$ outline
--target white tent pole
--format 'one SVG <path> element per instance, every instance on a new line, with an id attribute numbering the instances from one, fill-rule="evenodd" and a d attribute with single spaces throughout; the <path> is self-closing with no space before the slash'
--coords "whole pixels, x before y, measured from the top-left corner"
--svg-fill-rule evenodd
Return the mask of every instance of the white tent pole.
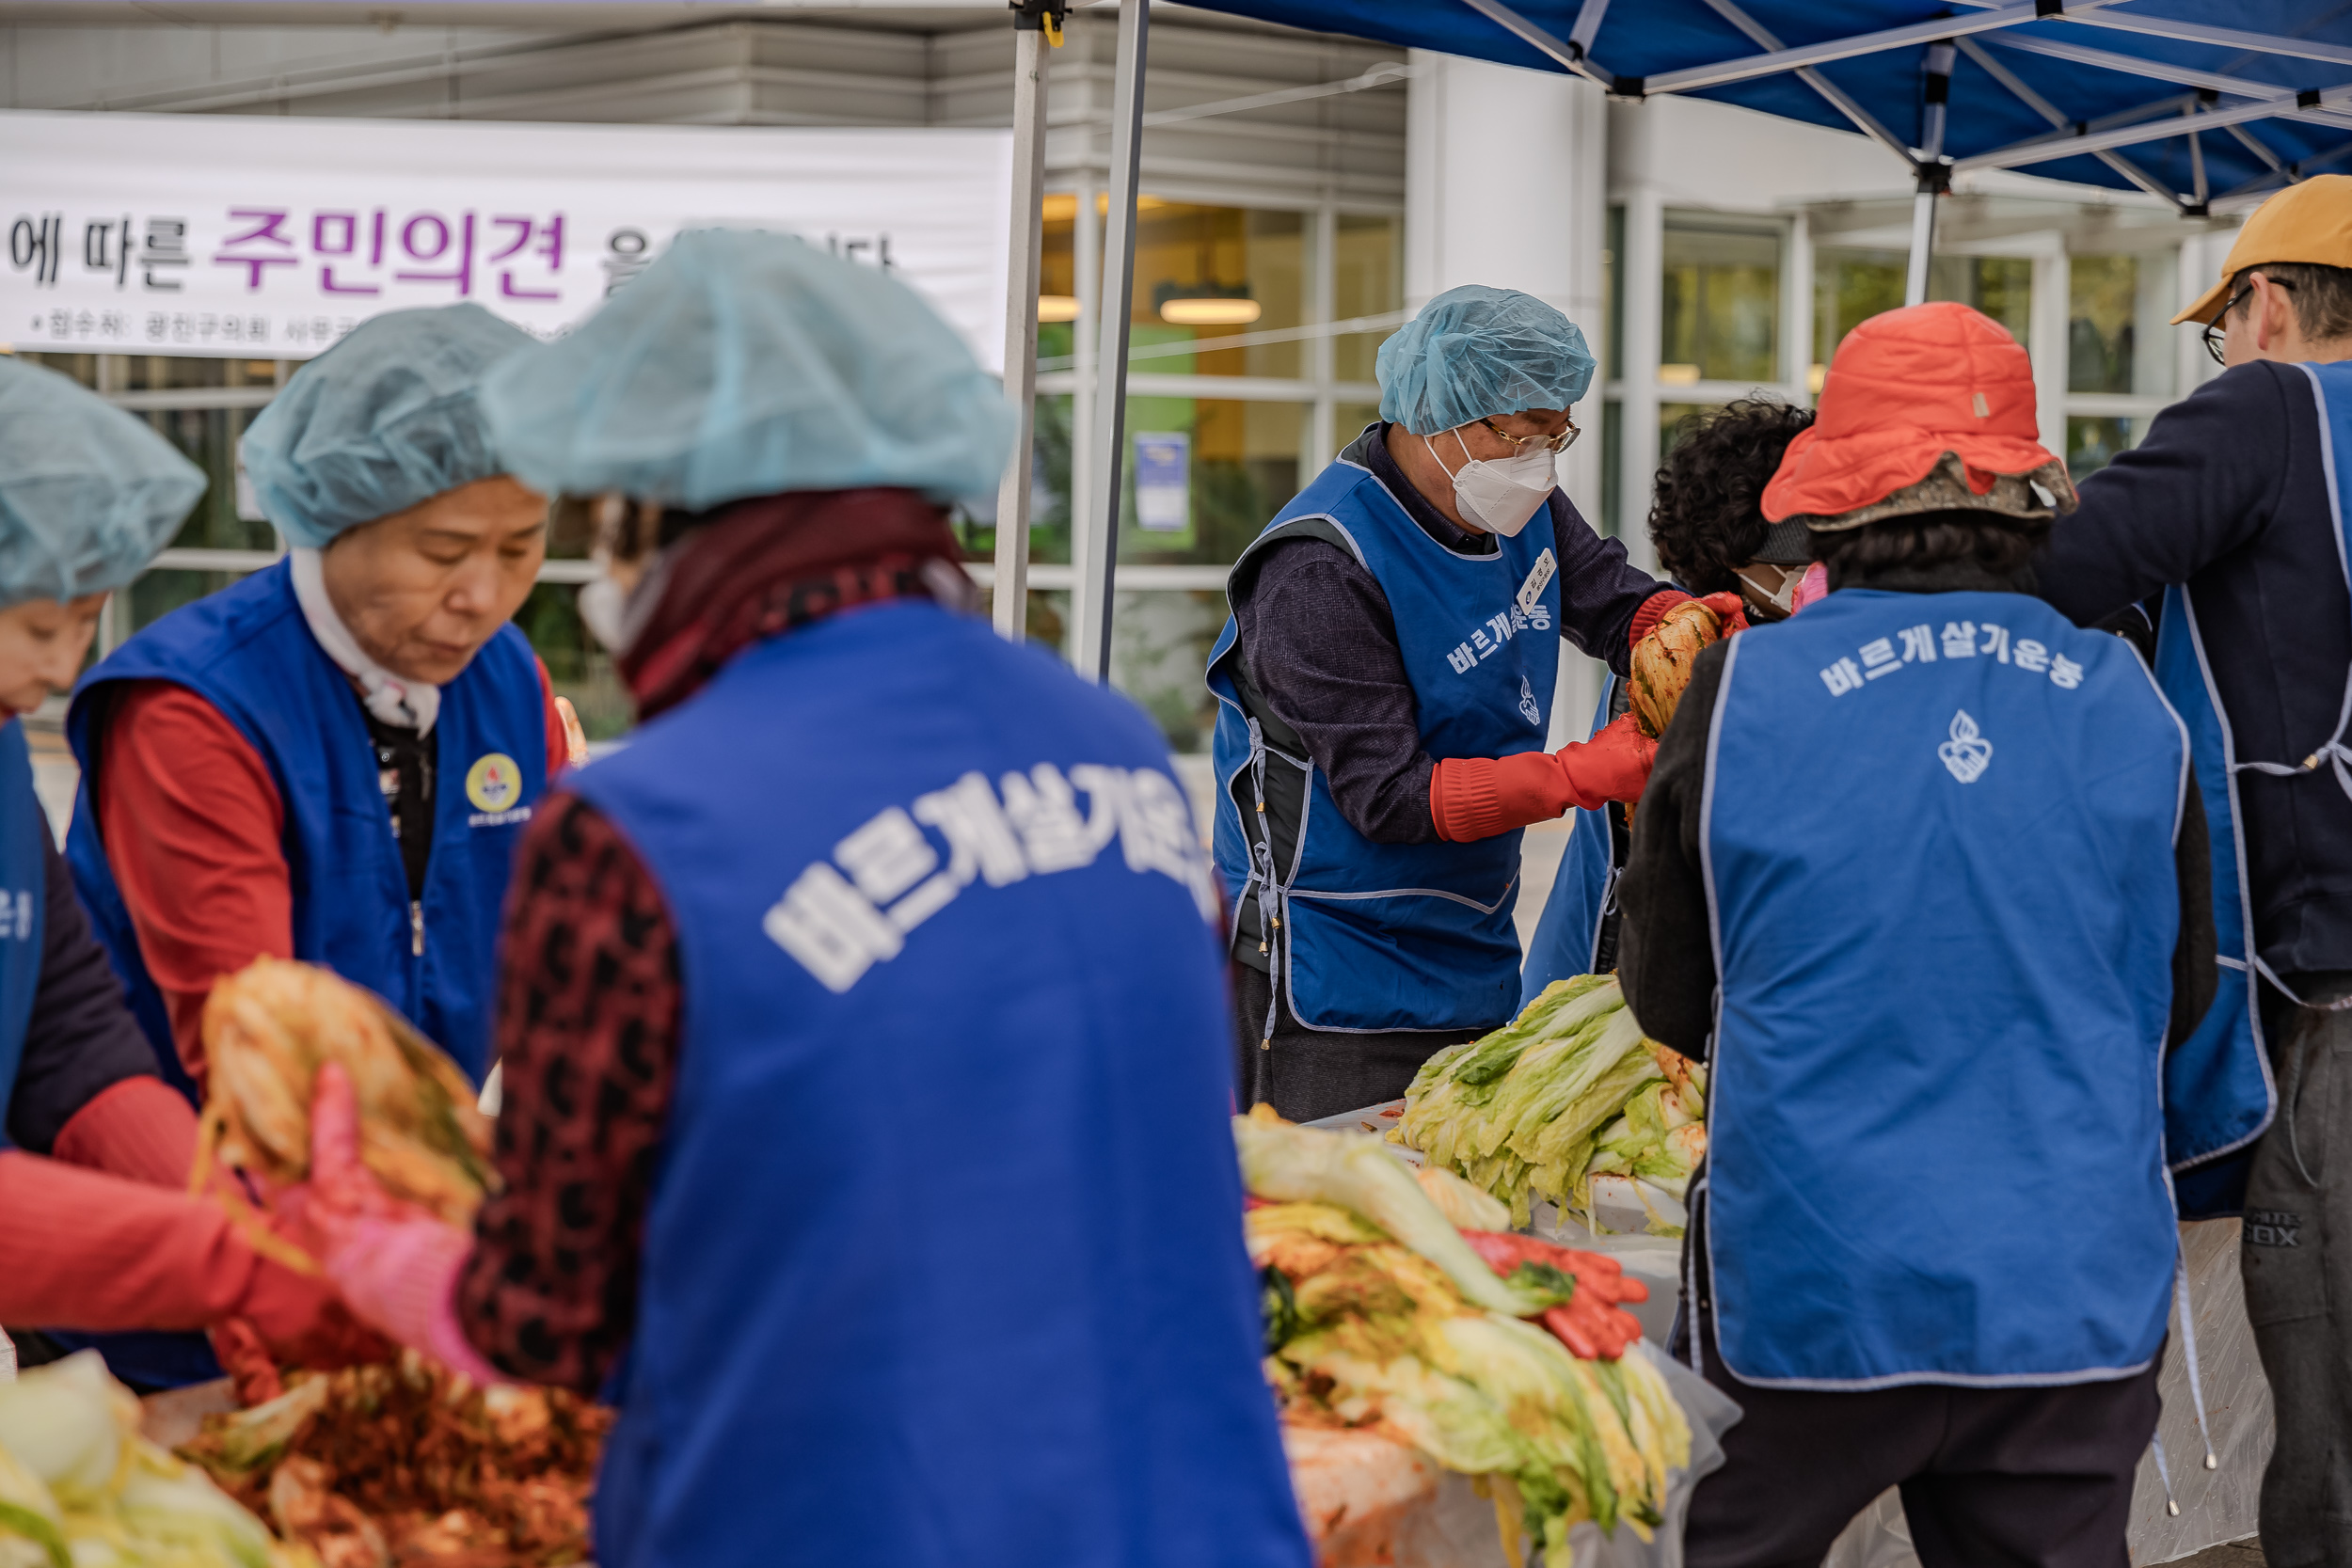
<path id="1" fill-rule="evenodd" d="M 1923 175 L 1915 195 L 1910 239 L 1904 302 L 1907 306 L 1926 303 L 1933 240 L 1936 194 Z"/>
<path id="2" fill-rule="evenodd" d="M 993 597 L 994 626 L 1001 635 L 1017 642 L 1025 639 L 1041 240 L 1041 216 L 1049 49 L 1060 35 L 1060 0 L 1033 0 L 1015 13 L 1014 146 L 1004 372 L 1006 393 L 1018 417 L 1015 440 L 1001 483 L 997 508 Z"/>
<path id="3" fill-rule="evenodd" d="M 1926 303 L 1933 245 L 1936 199 L 1949 182 L 1948 166 L 1943 157 L 1950 79 L 1956 57 L 1955 44 L 1948 40 L 1932 43 L 1927 51 L 1923 71 L 1925 92 L 1922 156 L 1919 161 L 1906 280 L 1905 305 Z"/>
<path id="4" fill-rule="evenodd" d="M 1123 483 L 1124 428 L 1139 151 L 1149 24 L 1149 0 L 1120 0 L 1111 129 L 1109 205 L 1105 222 L 1091 461 L 1089 467 L 1089 488 L 1075 524 L 1071 661 L 1081 676 L 1107 682 L 1109 673 L 1113 587 Z"/>

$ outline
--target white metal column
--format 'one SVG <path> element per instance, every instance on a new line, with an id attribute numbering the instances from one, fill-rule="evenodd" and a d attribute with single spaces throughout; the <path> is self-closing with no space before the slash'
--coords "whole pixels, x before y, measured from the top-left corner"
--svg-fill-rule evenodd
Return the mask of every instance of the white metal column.
<path id="1" fill-rule="evenodd" d="M 2035 379 L 2040 440 L 2048 451 L 2063 458 L 2067 450 L 2066 397 L 2068 374 L 2071 263 L 2060 235 L 2049 235 L 2034 258 L 2027 344 Z"/>
<path id="2" fill-rule="evenodd" d="M 1061 17 L 1041 3 L 1034 11 L 1016 12 L 1013 125 L 1014 149 L 1006 346 L 1004 367 L 1006 393 L 1017 414 L 1016 438 L 1001 483 L 997 508 L 993 598 L 993 623 L 1000 635 L 1018 642 L 1025 638 L 1035 414 L 1047 78 L 1051 42 L 1059 37 Z"/>
<path id="3" fill-rule="evenodd" d="M 1617 346 L 1621 396 L 1618 426 L 1619 503 L 1616 531 L 1634 564 L 1655 573 L 1658 561 L 1645 531 L 1660 448 L 1659 368 L 1662 325 L 1663 198 L 1656 186 L 1641 183 L 1623 192 L 1623 248 L 1618 260 L 1623 331 Z"/>
<path id="4" fill-rule="evenodd" d="M 1809 391 L 1815 336 L 1815 287 L 1809 215 L 1801 210 L 1791 216 L 1785 239 L 1780 329 L 1782 334 L 1781 380 L 1791 389 L 1793 401 L 1808 406 L 1813 401 Z"/>
<path id="5" fill-rule="evenodd" d="M 1139 150 L 1149 26 L 1149 0 L 1120 0 L 1111 132 L 1109 207 L 1105 221 L 1091 460 L 1089 467 L 1089 490 L 1073 522 L 1073 584 L 1070 660 L 1081 675 L 1103 682 L 1108 679 L 1118 530 L 1124 483 L 1123 450 Z"/>

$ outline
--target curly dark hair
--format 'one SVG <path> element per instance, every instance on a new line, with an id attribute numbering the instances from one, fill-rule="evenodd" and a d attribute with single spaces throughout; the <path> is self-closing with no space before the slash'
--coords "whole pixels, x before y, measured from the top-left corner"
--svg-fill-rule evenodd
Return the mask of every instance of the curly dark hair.
<path id="1" fill-rule="evenodd" d="M 1738 400 L 1714 410 L 1687 417 L 1676 426 L 1676 443 L 1658 471 L 1647 528 L 1661 565 L 1689 591 L 1701 594 L 1738 588 L 1733 568 L 1752 561 L 1772 528 L 1759 512 L 1760 499 L 1791 439 L 1814 421 L 1813 411 L 1770 399 Z"/>
<path id="2" fill-rule="evenodd" d="M 1814 532 L 1811 540 L 1816 559 L 1825 563 L 1831 589 L 1888 578 L 1915 579 L 1957 568 L 1973 569 L 1996 578 L 2010 578 L 2024 570 L 2052 531 L 2052 519 L 2047 515 L 2025 518 L 1974 510 L 1932 512 L 1887 518 L 1850 530 Z"/>

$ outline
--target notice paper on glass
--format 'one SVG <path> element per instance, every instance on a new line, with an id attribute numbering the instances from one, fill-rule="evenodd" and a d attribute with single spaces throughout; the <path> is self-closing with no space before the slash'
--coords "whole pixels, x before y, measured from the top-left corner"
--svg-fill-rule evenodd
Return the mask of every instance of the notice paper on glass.
<path id="1" fill-rule="evenodd" d="M 1136 508 L 1138 527 L 1146 531 L 1179 532 L 1189 526 L 1189 433 L 1138 433 L 1135 437 Z"/>

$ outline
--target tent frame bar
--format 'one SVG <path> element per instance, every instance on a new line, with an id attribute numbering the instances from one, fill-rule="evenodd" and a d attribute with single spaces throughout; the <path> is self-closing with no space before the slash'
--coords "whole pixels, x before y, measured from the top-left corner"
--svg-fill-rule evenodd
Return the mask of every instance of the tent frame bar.
<path id="1" fill-rule="evenodd" d="M 1025 641 L 1033 464 L 1049 50 L 1060 44 L 1064 0 L 1018 0 L 1014 8 L 1015 49 L 1012 180 L 1004 376 L 1006 394 L 1017 415 L 1015 441 L 1000 483 L 996 516 L 991 619 L 999 634 L 1016 642 Z"/>
<path id="2" fill-rule="evenodd" d="M 1688 91 L 1725 85 L 1915 44 L 1939 42 L 1967 34 L 1994 31 L 2044 19 L 2041 0 L 2030 0 L 2027 4 L 2007 6 L 1970 17 L 1946 17 L 1865 34 L 1661 73 L 1641 79 L 1645 94 Z M 2084 10 L 2122 2 L 2118 0 L 2073 0 L 2068 11 Z"/>
<path id="3" fill-rule="evenodd" d="M 1149 37 L 1149 0 L 1120 0 L 1111 122 L 1110 176 L 1102 270 L 1091 458 L 1088 470 L 1088 493 L 1079 499 L 1073 542 L 1073 578 L 1070 650 L 1072 666 L 1084 677 L 1106 684 L 1109 680 L 1114 585 L 1125 480 L 1125 425 L 1140 149 Z"/>
<path id="4" fill-rule="evenodd" d="M 1908 164 L 1915 163 L 1911 148 L 1858 103 L 1816 70 L 1804 66 L 1793 73 L 1862 131 Z M 1776 51 L 1784 47 L 1776 36 L 1752 18 L 1732 0 L 1707 0 L 1708 6 L 1763 48 Z"/>
<path id="5" fill-rule="evenodd" d="M 1500 0 L 1464 0 L 1468 6 L 1539 51 L 1569 71 L 1586 77 L 1612 93 L 1639 95 L 1638 79 L 1621 79 L 1590 57 L 1587 47 L 1592 35 L 1597 32 L 1608 0 L 1585 0 L 1568 40 L 1561 40 Z M 1588 15 L 1593 23 L 1590 29 L 1585 28 Z"/>
<path id="6" fill-rule="evenodd" d="M 1957 171 L 2021 166 L 2056 158 L 2175 137 L 2186 134 L 2178 118 L 2167 117 L 2149 122 L 2076 135 L 2064 133 L 2031 139 L 1957 160 L 1952 166 Z M 2352 87 L 2299 94 L 2293 91 L 2233 105 L 2208 109 L 2200 120 L 2200 129 L 2218 128 L 2247 121 L 2275 118 L 2308 119 L 2340 128 L 2352 121 L 2341 114 L 2315 115 L 2311 111 L 2352 107 Z"/>
<path id="7" fill-rule="evenodd" d="M 1683 93 L 1790 72 L 1856 127 L 1909 164 L 1916 183 L 1905 299 L 1925 300 L 1939 197 L 1961 171 L 2025 166 L 2071 156 L 2092 155 L 2141 191 L 2162 197 L 2186 216 L 2351 152 L 2352 146 L 2291 165 L 2243 127 L 2269 118 L 2352 129 L 2352 86 L 2300 91 L 2010 30 L 2030 23 L 2051 21 L 2337 65 L 2352 65 L 2352 48 L 2106 9 L 2127 0 L 1956 0 L 1975 11 L 1789 48 L 1730 0 L 1705 1 L 1763 53 L 1632 79 L 1611 72 L 1590 55 L 1612 0 L 1584 0 L 1565 40 L 1500 0 L 1463 0 L 1463 4 L 1563 68 L 1622 98 Z M 1150 0 L 1119 0 L 1107 197 L 1089 426 L 1084 436 L 1083 484 L 1073 498 L 1071 663 L 1085 677 L 1109 680 L 1113 589 L 1125 484 L 1126 406 L 1140 143 L 1145 125 L 1349 91 L 1392 80 L 1380 67 L 1348 82 L 1288 89 L 1147 118 L 1144 112 Z M 1017 638 L 1025 610 L 1045 94 L 1044 56 L 1033 32 L 1023 32 L 1016 74 L 1014 234 L 1009 286 L 1007 387 L 1023 415 L 1016 457 L 1000 492 L 997 540 L 997 627 Z M 1985 51 L 1984 43 L 2197 89 L 2092 122 L 2074 122 Z M 2052 126 L 2052 133 L 1955 160 L 1944 153 L 1945 98 L 1957 50 Z M 1929 46 L 1924 147 L 1912 147 L 1814 68 L 1921 43 Z M 2269 165 L 2270 175 L 2218 196 L 2208 192 L 2201 133 L 2222 130 Z M 2118 149 L 2188 136 L 2196 191 L 2170 191 Z M 1066 0 L 1009 0 L 1016 14 L 1052 10 L 1057 33 Z"/>

